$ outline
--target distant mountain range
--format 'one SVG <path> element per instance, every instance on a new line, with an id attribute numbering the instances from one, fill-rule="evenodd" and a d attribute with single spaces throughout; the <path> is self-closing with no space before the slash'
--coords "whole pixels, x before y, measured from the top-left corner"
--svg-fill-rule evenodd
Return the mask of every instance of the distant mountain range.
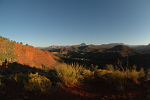
<path id="1" fill-rule="evenodd" d="M 107 47 L 111 46 L 112 48 L 112 46 L 121 45 L 127 46 L 131 48 L 138 49 L 142 49 L 140 50 L 144 49 L 148 49 L 146 50 L 150 49 L 150 44 L 148 45 L 129 45 L 121 43 L 108 43 L 110 44 L 106 44 L 96 45 L 91 44 L 89 45 L 98 46 L 107 46 Z M 74 46 L 82 46 L 80 47 L 84 46 L 88 46 L 84 43 L 82 43 L 78 45 L 66 45 L 60 46 L 54 45 L 47 47 L 36 47 L 36 48 L 44 50 L 50 50 L 64 48 L 68 48 Z"/>
<path id="2" fill-rule="evenodd" d="M 71 46 L 67 45 L 60 46 L 54 45 L 47 47 L 35 47 L 39 49 L 44 49 L 48 50 L 49 49 L 53 49 L 64 48 L 68 48 L 72 46 L 87 46 L 86 45 L 85 43 L 82 43 L 78 45 L 71 45 Z"/>

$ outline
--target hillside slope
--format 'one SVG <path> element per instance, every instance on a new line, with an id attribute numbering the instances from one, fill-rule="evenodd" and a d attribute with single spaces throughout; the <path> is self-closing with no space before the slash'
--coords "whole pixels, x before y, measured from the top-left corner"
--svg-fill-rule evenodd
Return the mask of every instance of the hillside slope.
<path id="1" fill-rule="evenodd" d="M 51 66 L 56 63 L 55 62 L 55 61 L 52 57 L 48 51 L 42 51 L 38 49 L 31 46 L 27 46 L 19 44 L 16 44 L 14 50 L 14 54 L 17 56 L 17 60 L 16 61 L 21 64 L 26 65 L 30 65 L 31 67 L 35 66 L 39 68 L 43 65 L 46 66 L 50 67 Z"/>
<path id="2" fill-rule="evenodd" d="M 123 57 L 135 55 L 138 54 L 136 55 L 141 54 L 142 54 L 142 52 L 138 50 L 131 48 L 127 46 L 119 45 L 115 46 L 113 48 L 105 50 L 107 52 L 117 52 Z"/>
<path id="3" fill-rule="evenodd" d="M 2 37 L 0 37 L 0 57 L 1 55 L 0 60 L 1 64 L 3 63 L 6 58 L 8 61 L 9 62 L 16 62 L 23 65 L 29 65 L 30 67 L 34 67 L 41 68 L 41 66 L 45 66 L 50 67 L 56 63 L 56 62 L 50 54 L 49 52 L 40 50 L 36 48 L 32 47 L 34 46 L 24 45 L 20 44 L 15 42 L 16 41 L 10 41 L 9 39 Z"/>

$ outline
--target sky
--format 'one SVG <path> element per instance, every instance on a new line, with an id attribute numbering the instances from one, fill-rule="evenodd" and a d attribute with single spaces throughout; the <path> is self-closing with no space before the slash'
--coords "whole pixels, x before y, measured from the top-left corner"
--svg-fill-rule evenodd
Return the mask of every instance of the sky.
<path id="1" fill-rule="evenodd" d="M 27 44 L 31 45 L 35 47 L 45 47 L 53 45 L 75 45 L 83 43 L 89 44 L 93 44 L 98 45 L 110 43 L 122 43 L 130 45 L 148 45 L 150 42 L 150 0 L 0 0 L 0 36 L 6 37 L 17 42 L 23 42 L 23 44 Z"/>

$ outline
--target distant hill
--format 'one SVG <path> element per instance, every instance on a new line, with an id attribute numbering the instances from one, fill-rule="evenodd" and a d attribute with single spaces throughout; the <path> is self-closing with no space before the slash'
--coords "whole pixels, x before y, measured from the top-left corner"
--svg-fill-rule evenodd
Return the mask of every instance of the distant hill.
<path id="1" fill-rule="evenodd" d="M 61 46 L 53 45 L 52 46 L 46 47 L 35 47 L 42 50 L 46 50 L 49 51 L 50 50 L 63 48 L 68 48 L 72 46 L 66 45 Z M 86 46 L 86 44 L 84 43 L 82 43 L 78 45 L 71 45 L 74 46 Z"/>
<path id="2" fill-rule="evenodd" d="M 143 49 L 150 50 L 150 44 L 144 47 L 146 48 Z"/>
<path id="3" fill-rule="evenodd" d="M 41 49 L 44 50 L 48 50 L 50 52 L 81 52 L 79 53 L 84 52 L 98 52 L 102 50 L 109 49 L 107 48 L 112 48 L 112 46 L 103 46 L 89 45 L 84 46 L 78 45 L 80 46 L 71 46 L 66 48 L 52 49 Z"/>
<path id="4" fill-rule="evenodd" d="M 122 43 L 111 43 L 107 44 L 101 44 L 103 45 L 108 46 L 112 46 L 121 45 L 125 45 Z"/>
<path id="5" fill-rule="evenodd" d="M 2 64 L 5 60 L 6 59 L 10 62 L 16 62 L 23 65 L 28 65 L 32 67 L 42 68 L 40 67 L 43 65 L 49 67 L 51 67 L 56 62 L 53 58 L 48 51 L 43 51 L 33 47 L 34 46 L 26 45 L 22 45 L 22 43 L 19 43 L 21 44 L 14 42 L 16 41 L 11 41 L 8 39 L 1 36 L 0 37 L 0 64 Z"/>
<path id="6" fill-rule="evenodd" d="M 120 53 L 122 57 L 135 55 L 140 54 L 142 54 L 142 51 L 131 48 L 127 46 L 119 45 L 115 46 L 113 48 L 105 50 L 107 52 L 119 52 Z"/>
<path id="7" fill-rule="evenodd" d="M 146 45 L 129 45 L 129 47 L 136 49 L 141 49 L 139 50 L 145 49 Z"/>
<path id="8" fill-rule="evenodd" d="M 47 47 L 35 47 L 42 50 L 53 51 L 53 50 L 56 51 L 60 51 L 58 49 L 64 48 L 68 48 L 74 46 L 100 46 L 113 47 L 118 45 L 122 45 L 127 46 L 131 48 L 142 50 L 146 50 L 146 51 L 150 49 L 150 45 L 129 45 L 122 43 L 111 43 L 107 44 L 95 45 L 94 44 L 88 45 L 84 44 L 86 43 L 82 43 L 78 45 L 73 45 L 69 46 L 69 45 L 60 46 L 54 45 Z M 56 49 L 58 50 L 55 50 Z"/>
<path id="9" fill-rule="evenodd" d="M 107 49 L 106 49 L 101 52 L 95 52 L 85 53 L 84 56 L 89 59 L 102 60 L 103 59 L 108 60 L 112 59 L 110 60 L 116 59 L 114 60 L 119 59 L 121 59 L 119 58 L 135 55 L 137 55 L 144 54 L 140 51 L 126 46 L 120 45 L 118 45 L 111 48 Z"/>
<path id="10" fill-rule="evenodd" d="M 131 49 L 131 48 L 126 46 L 120 45 L 116 45 L 118 46 L 114 46 L 113 48 L 105 50 L 108 51 L 126 51 Z M 132 49 L 132 50 L 133 50 L 134 49 Z"/>

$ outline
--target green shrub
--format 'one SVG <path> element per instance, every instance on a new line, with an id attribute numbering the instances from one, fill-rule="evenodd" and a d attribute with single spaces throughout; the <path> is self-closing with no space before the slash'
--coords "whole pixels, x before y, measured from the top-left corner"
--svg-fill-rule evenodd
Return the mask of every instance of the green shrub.
<path id="1" fill-rule="evenodd" d="M 52 84 L 50 80 L 44 76 L 42 76 L 37 73 L 33 74 L 31 73 L 27 76 L 29 77 L 28 82 L 26 82 L 28 81 L 24 82 L 25 86 L 25 90 L 26 88 L 27 90 L 35 92 L 36 94 L 41 93 L 49 92 L 52 86 Z"/>
<path id="2" fill-rule="evenodd" d="M 23 44 L 21 41 L 20 44 Z"/>
<path id="3" fill-rule="evenodd" d="M 83 80 L 83 77 L 80 72 L 82 71 L 78 69 L 81 69 L 79 67 L 77 68 L 70 66 L 72 65 L 61 64 L 59 68 L 55 69 L 57 70 L 57 74 L 59 78 L 65 85 L 69 87 L 69 86 L 73 86 L 80 83 L 81 80 Z"/>
<path id="4" fill-rule="evenodd" d="M 5 58 L 6 60 L 7 58 L 8 62 L 12 62 L 13 60 L 17 58 L 17 57 L 14 53 L 13 51 L 15 46 L 15 43 L 11 41 L 7 41 L 3 43 L 2 46 L 2 50 L 0 50 L 0 56 L 1 54 L 0 59 L 0 63 L 4 62 Z"/>

